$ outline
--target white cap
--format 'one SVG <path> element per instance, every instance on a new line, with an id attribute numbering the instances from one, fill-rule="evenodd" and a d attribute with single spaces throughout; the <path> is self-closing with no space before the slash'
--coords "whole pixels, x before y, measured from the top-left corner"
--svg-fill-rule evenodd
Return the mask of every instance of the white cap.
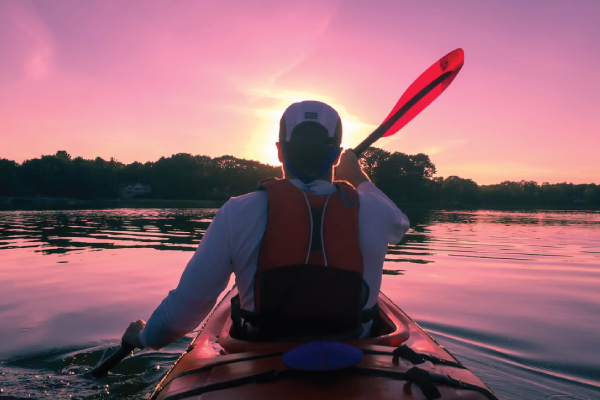
<path id="1" fill-rule="evenodd" d="M 317 123 L 326 129 L 328 138 L 327 144 L 333 144 L 340 145 L 342 137 L 342 131 L 341 120 L 337 112 L 330 106 L 324 103 L 316 101 L 302 101 L 290 105 L 285 111 L 281 119 L 279 137 L 281 142 L 291 142 L 293 134 L 302 134 L 302 130 L 294 129 L 300 125 L 313 125 Z"/>

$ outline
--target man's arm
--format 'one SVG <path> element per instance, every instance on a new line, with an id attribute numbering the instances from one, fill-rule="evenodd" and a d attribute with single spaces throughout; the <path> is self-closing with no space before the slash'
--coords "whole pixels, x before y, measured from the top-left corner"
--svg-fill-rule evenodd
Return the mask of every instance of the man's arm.
<path id="1" fill-rule="evenodd" d="M 376 201 L 368 208 L 377 209 L 378 213 L 372 217 L 379 217 L 380 220 L 378 226 L 387 233 L 387 242 L 394 245 L 400 241 L 409 228 L 409 221 L 406 215 L 397 207 L 393 201 L 372 183 L 368 177 L 363 171 L 358 161 L 356 154 L 351 150 L 346 150 L 342 155 L 339 163 L 335 170 L 336 174 L 335 176 L 336 180 L 344 180 L 350 183 L 357 189 L 359 193 L 368 195 L 370 197 L 362 199 L 369 202 Z"/>
<path id="2" fill-rule="evenodd" d="M 132 322 L 123 337 L 124 341 L 141 348 L 159 349 L 175 341 L 197 327 L 211 310 L 219 296 L 227 286 L 232 272 L 230 253 L 230 244 L 227 230 L 225 205 L 219 211 L 203 237 L 198 248 L 184 270 L 177 288 L 171 291 L 153 313 L 147 324 L 140 320 Z"/>

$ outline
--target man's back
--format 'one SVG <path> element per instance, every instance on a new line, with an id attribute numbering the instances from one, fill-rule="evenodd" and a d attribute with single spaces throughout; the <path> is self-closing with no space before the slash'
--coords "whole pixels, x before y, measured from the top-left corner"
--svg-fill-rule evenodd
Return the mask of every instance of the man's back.
<path id="1" fill-rule="evenodd" d="M 234 273 L 240 296 L 242 308 L 250 311 L 254 310 L 254 285 L 260 247 L 267 224 L 268 210 L 267 194 L 262 190 L 231 199 L 220 209 L 201 242 L 200 246 L 188 264 L 177 289 L 171 292 L 154 313 L 140 338 L 145 347 L 158 348 L 195 328 L 213 306 L 219 294 L 226 288 L 231 273 Z M 382 269 L 388 243 L 397 243 L 408 229 L 408 219 L 385 195 L 370 182 L 364 182 L 357 186 L 359 197 L 359 235 L 364 267 L 363 277 L 370 289 L 370 294 L 365 308 L 371 307 L 376 303 L 382 277 Z M 298 180 L 290 180 L 293 184 L 303 190 L 318 194 L 328 194 L 336 191 L 335 186 L 325 181 L 314 181 L 307 185 Z"/>

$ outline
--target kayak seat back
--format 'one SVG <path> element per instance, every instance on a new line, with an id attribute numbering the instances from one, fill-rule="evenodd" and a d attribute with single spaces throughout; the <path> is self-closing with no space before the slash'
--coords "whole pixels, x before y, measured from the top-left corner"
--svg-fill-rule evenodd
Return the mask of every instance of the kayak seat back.
<path id="1" fill-rule="evenodd" d="M 409 329 L 405 322 L 405 318 L 400 314 L 389 300 L 384 296 L 380 295 L 378 299 L 379 313 L 379 321 L 378 336 L 361 339 L 343 340 L 347 343 L 360 347 L 364 345 L 375 345 L 397 347 L 406 341 L 410 336 Z M 226 318 L 225 322 L 219 334 L 218 342 L 225 353 L 230 354 L 245 352 L 269 352 L 286 351 L 305 342 L 299 340 L 284 342 L 260 342 L 244 340 L 235 337 L 235 330 L 231 318 Z M 233 337 L 231 334 L 232 330 L 234 333 Z"/>
<path id="2" fill-rule="evenodd" d="M 255 295 L 256 311 L 242 310 L 239 298 L 232 299 L 232 309 L 233 329 L 230 334 L 240 339 L 256 341 L 282 341 L 343 340 L 361 337 L 363 333 L 362 322 L 369 322 L 373 315 L 362 311 L 368 299 L 369 288 L 360 273 L 319 265 L 302 264 L 280 267 L 257 274 Z"/>

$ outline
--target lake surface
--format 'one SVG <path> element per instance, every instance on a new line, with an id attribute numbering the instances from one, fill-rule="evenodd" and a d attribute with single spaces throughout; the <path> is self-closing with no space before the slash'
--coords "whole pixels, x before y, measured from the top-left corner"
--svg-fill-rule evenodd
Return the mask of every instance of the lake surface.
<path id="1" fill-rule="evenodd" d="M 600 399 L 600 212 L 559 212 L 433 211 L 408 213 L 413 227 L 399 245 L 390 246 L 382 290 L 504 399 Z M 95 381 L 84 374 L 114 350 L 130 320 L 147 319 L 169 290 L 176 286 L 180 275 L 217 210 L 211 209 L 125 209 L 78 211 L 0 211 L 0 398 L 5 398 L 146 399 L 165 372 L 192 340 L 193 333 L 159 352 L 143 351 L 119 365 L 109 377 Z"/>

